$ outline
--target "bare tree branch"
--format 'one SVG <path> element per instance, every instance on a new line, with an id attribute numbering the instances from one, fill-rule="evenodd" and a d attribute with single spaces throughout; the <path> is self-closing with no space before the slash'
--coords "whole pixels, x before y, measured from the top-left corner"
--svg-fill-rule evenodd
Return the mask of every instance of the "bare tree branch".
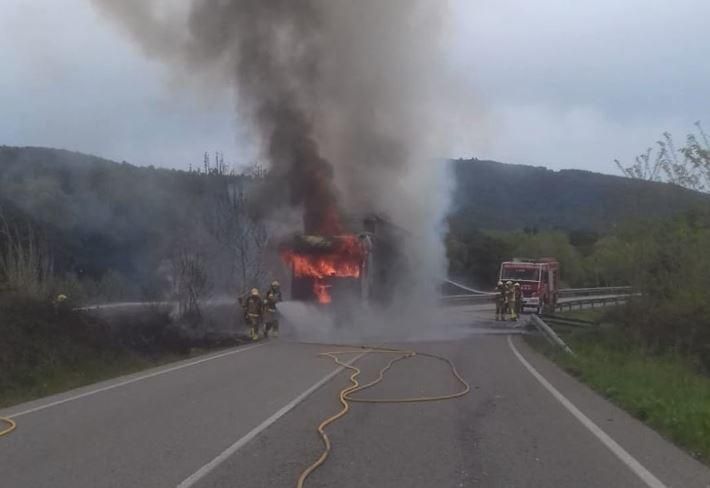
<path id="1" fill-rule="evenodd" d="M 28 221 L 23 227 L 18 223 L 11 223 L 0 209 L 0 280 L 4 283 L 4 287 L 35 297 L 45 297 L 49 292 L 53 274 L 53 261 L 47 241 Z"/>
<path id="2" fill-rule="evenodd" d="M 699 121 L 694 124 L 698 133 L 688 133 L 684 146 L 677 150 L 672 136 L 669 132 L 665 132 L 661 140 L 657 141 L 655 152 L 653 148 L 649 148 L 646 152 L 636 157 L 634 163 L 628 167 L 623 165 L 618 159 L 613 161 L 625 177 L 650 181 L 661 181 L 670 183 L 693 190 L 706 192 L 710 191 L 710 140 Z"/>

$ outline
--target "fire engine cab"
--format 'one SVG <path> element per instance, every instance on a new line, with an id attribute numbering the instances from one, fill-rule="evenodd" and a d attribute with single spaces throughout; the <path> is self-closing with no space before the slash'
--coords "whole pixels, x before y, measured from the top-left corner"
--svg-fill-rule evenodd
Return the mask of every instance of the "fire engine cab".
<path id="1" fill-rule="evenodd" d="M 559 262 L 553 258 L 528 259 L 520 258 L 515 258 L 511 261 L 503 262 L 500 267 L 499 280 L 505 283 L 509 281 L 520 283 L 523 298 L 522 311 L 533 309 L 537 314 L 547 310 L 553 310 L 558 298 L 559 288 Z"/>

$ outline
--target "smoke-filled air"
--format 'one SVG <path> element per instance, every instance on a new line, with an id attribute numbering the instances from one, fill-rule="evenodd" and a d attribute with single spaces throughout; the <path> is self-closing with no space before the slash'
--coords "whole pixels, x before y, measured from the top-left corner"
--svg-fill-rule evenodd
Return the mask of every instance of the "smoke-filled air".
<path id="1" fill-rule="evenodd" d="M 397 283 L 395 305 L 404 300 L 430 306 L 436 298 L 436 290 L 446 270 L 442 228 L 448 201 L 447 168 L 442 160 L 451 144 L 446 137 L 454 132 L 449 119 L 442 118 L 454 106 L 452 80 L 444 54 L 449 13 L 445 0 L 196 0 L 180 2 L 153 0 L 93 0 L 98 9 L 138 42 L 145 54 L 173 66 L 180 77 L 195 73 L 213 83 L 215 79 L 235 89 L 237 117 L 248 125 L 264 159 L 270 166 L 272 184 L 265 205 L 276 212 L 289 206 L 303 211 L 302 231 L 307 234 L 338 235 L 347 231 L 346 219 L 374 213 L 401 228 L 407 237 L 403 243 L 407 265 Z"/>

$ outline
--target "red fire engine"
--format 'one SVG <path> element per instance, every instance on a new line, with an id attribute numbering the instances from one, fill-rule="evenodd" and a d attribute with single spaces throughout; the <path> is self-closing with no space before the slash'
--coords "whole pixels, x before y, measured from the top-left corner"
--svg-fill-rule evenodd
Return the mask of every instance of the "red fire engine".
<path id="1" fill-rule="evenodd" d="M 546 309 L 553 309 L 557 301 L 559 289 L 559 262 L 553 258 L 528 259 L 514 258 L 513 261 L 502 262 L 498 279 L 503 282 L 511 281 L 520 283 L 523 299 L 522 310 L 532 309 L 539 313 Z"/>

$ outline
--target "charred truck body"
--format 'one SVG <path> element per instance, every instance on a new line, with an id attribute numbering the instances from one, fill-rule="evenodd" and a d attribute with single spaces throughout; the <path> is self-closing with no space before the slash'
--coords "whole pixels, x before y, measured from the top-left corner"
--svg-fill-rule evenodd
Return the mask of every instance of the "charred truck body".
<path id="1" fill-rule="evenodd" d="M 397 270 L 404 264 L 399 244 L 402 238 L 402 231 L 378 217 L 368 217 L 362 221 L 360 232 L 332 236 L 296 234 L 280 246 L 280 254 L 285 263 L 290 267 L 292 275 L 291 286 L 291 299 L 325 305 L 357 301 L 376 303 L 384 303 L 388 302 L 394 289 Z"/>

